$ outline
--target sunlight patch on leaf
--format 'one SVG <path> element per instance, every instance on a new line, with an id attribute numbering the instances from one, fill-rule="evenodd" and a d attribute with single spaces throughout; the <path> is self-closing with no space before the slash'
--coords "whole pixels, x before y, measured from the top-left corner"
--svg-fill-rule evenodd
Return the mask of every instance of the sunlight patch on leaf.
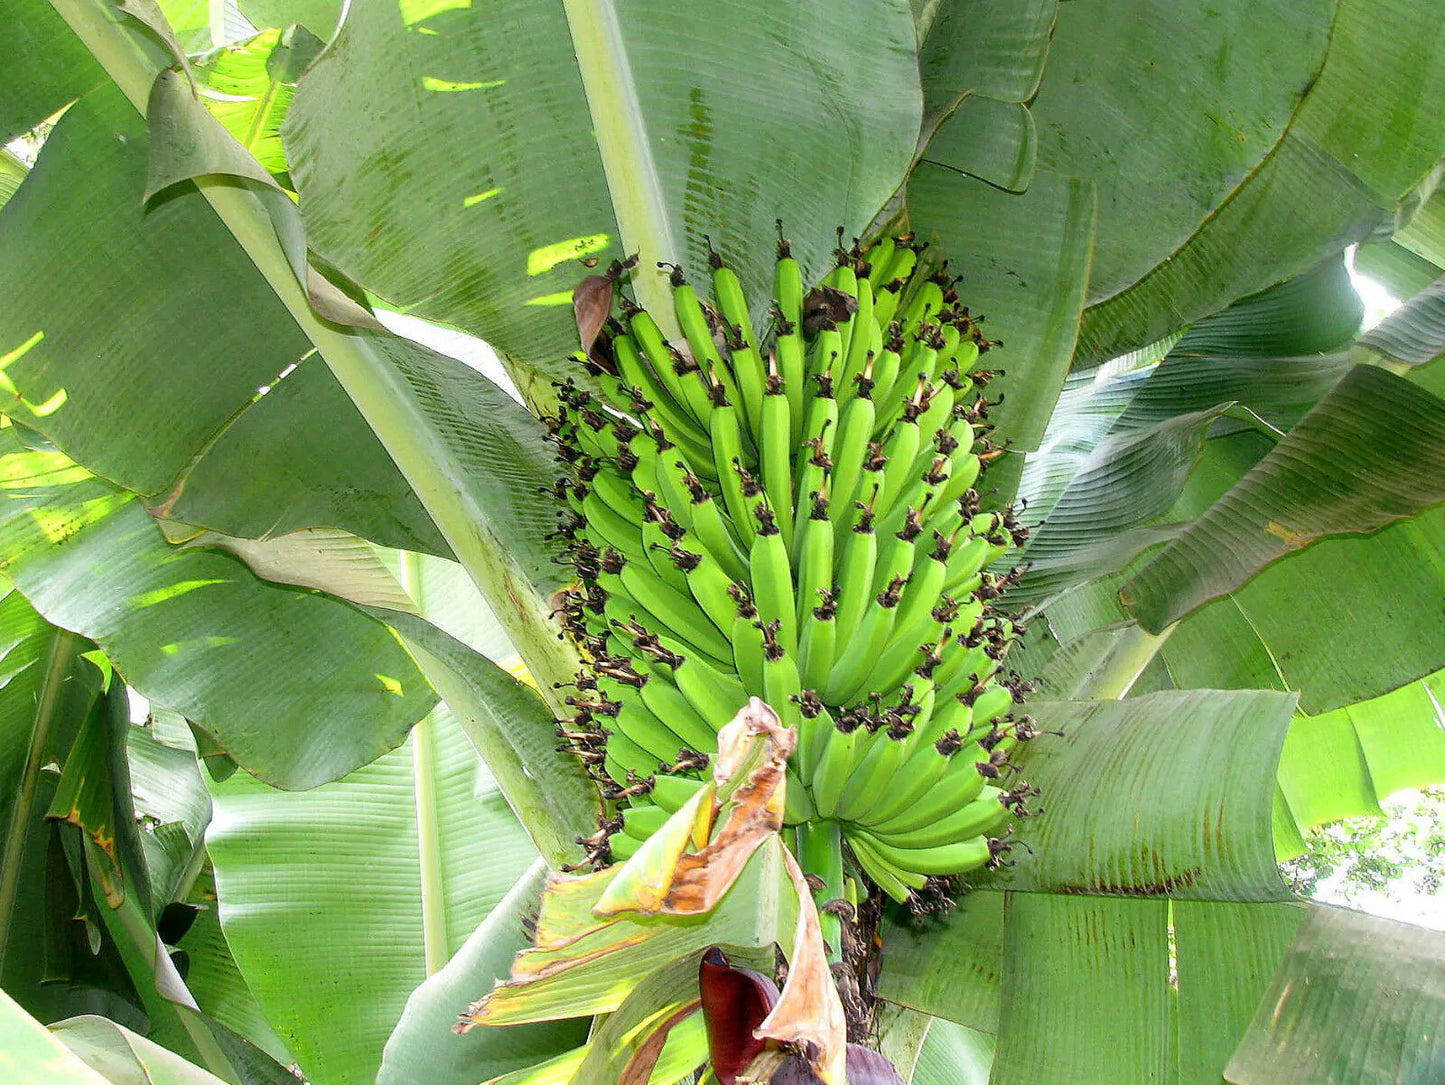
<path id="1" fill-rule="evenodd" d="M 32 484 L 51 486 L 69 485 L 85 481 L 91 476 L 84 468 L 75 464 L 62 454 L 37 451 L 0 456 L 0 488 L 13 489 Z"/>
<path id="2" fill-rule="evenodd" d="M 448 11 L 471 9 L 471 0 L 399 0 L 398 7 L 404 23 L 409 27 L 421 21 Z"/>
<path id="3" fill-rule="evenodd" d="M 180 581 L 155 590 L 136 594 L 127 602 L 134 608 L 141 608 L 158 604 L 207 586 L 230 583 L 226 578 L 200 578 Z"/>
<path id="4" fill-rule="evenodd" d="M 507 81 L 502 79 L 474 82 L 461 82 L 442 79 L 431 76 L 422 76 L 421 81 L 423 89 L 435 92 L 447 93 L 492 88 L 504 85 Z"/>
<path id="5" fill-rule="evenodd" d="M 540 275 L 571 259 L 587 256 L 605 250 L 611 241 L 611 235 L 603 232 L 556 242 L 533 250 L 528 254 L 527 271 L 529 276 Z M 571 300 L 570 292 L 567 296 L 569 304 Z"/>
<path id="6" fill-rule="evenodd" d="M 44 339 L 44 331 L 36 331 L 31 337 L 14 349 L 0 356 L 0 371 L 4 370 Z"/>
<path id="7" fill-rule="evenodd" d="M 46 417 L 54 413 L 68 401 L 68 392 L 63 388 L 57 391 L 43 402 L 38 404 L 24 399 L 20 400 L 31 412 L 36 417 Z"/>
<path id="8" fill-rule="evenodd" d="M 464 198 L 462 202 L 464 209 L 493 198 L 498 195 L 503 191 L 503 187 L 496 187 Z"/>
<path id="9" fill-rule="evenodd" d="M 120 495 L 108 495 L 91 499 L 60 509 L 37 508 L 29 511 L 30 517 L 39 528 L 49 542 L 60 544 L 66 542 L 86 527 L 105 518 L 129 499 Z"/>
<path id="10" fill-rule="evenodd" d="M 571 306 L 573 299 L 571 290 L 537 296 L 523 303 L 528 306 L 537 306 L 552 307 L 565 305 Z"/>

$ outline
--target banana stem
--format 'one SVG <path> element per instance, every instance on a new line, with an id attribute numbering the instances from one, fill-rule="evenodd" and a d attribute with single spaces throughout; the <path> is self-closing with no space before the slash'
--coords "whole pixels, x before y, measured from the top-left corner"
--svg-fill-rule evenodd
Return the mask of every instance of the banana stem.
<path id="1" fill-rule="evenodd" d="M 632 280 L 638 303 L 651 313 L 666 337 L 675 342 L 683 337 L 674 316 L 669 283 L 657 261 L 682 259 L 682 252 L 672 226 L 645 123 L 614 0 L 562 0 L 616 218 L 624 249 L 641 257 Z"/>
<path id="2" fill-rule="evenodd" d="M 825 902 L 844 897 L 843 870 L 840 827 L 835 820 L 803 822 L 797 826 L 797 856 L 804 871 L 823 880 L 824 886 L 815 892 L 815 899 L 819 906 L 819 920 L 830 963 L 841 960 L 841 924 L 838 916 L 821 908 Z"/>
<path id="3" fill-rule="evenodd" d="M 1131 625 L 1124 630 L 1109 653 L 1093 670 L 1083 684 L 1081 694 L 1085 699 L 1102 700 L 1116 700 L 1124 698 L 1176 627 L 1175 623 L 1166 627 L 1157 634 L 1150 634 L 1137 624 Z"/>
<path id="4" fill-rule="evenodd" d="M 427 975 L 432 976 L 445 965 L 449 956 L 446 933 L 446 913 L 437 796 L 438 771 L 435 746 L 435 723 L 431 712 L 413 727 L 410 737 L 413 765 L 413 791 L 416 816 L 424 955 Z M 423 607 L 419 555 L 403 551 L 401 565 L 401 584 L 420 612 Z"/>

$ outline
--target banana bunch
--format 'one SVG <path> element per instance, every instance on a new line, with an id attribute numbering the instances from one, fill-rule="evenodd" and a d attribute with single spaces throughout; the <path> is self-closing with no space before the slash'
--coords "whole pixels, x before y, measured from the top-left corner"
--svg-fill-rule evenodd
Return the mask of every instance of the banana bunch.
<path id="1" fill-rule="evenodd" d="M 546 420 L 568 471 L 555 490 L 570 508 L 559 532 L 579 581 L 562 597 L 563 622 L 590 661 L 569 701 L 577 714 L 558 734 L 589 766 L 618 810 L 586 844 L 595 863 L 626 858 L 698 789 L 719 729 L 755 694 L 800 733 L 787 794 L 801 862 L 821 883 L 820 899 L 858 899 L 859 874 L 900 902 L 998 859 L 1004 830 L 1033 789 L 1002 787 L 1011 749 L 1034 734 L 1031 719 L 1012 715 L 1029 686 L 1000 670 L 1006 650 L 1022 629 L 990 606 L 1015 575 L 987 571 L 1024 538 L 1011 513 L 980 512 L 977 483 L 986 461 L 1000 454 L 987 445 L 986 339 L 958 298 L 944 266 L 931 271 L 910 235 L 836 252 L 836 267 L 809 291 L 780 231 L 770 324 L 760 336 L 734 270 L 712 253 L 710 302 L 672 266 L 673 306 L 686 343 L 669 343 L 651 315 L 622 298 L 585 357 L 601 394 L 563 384 L 558 417 Z"/>

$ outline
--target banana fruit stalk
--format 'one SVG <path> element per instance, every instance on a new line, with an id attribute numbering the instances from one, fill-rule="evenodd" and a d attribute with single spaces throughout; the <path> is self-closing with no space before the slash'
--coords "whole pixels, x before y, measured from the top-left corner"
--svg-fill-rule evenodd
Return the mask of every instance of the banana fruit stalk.
<path id="1" fill-rule="evenodd" d="M 1021 627 L 993 606 L 1018 573 L 989 570 L 1026 536 L 1011 511 L 982 514 L 976 482 L 989 459 L 986 355 L 990 347 L 947 275 L 909 235 L 837 252 L 837 266 L 807 293 L 786 241 L 779 240 L 773 299 L 746 299 L 734 269 L 713 252 L 707 292 L 669 264 L 677 318 L 686 342 L 668 343 L 651 317 L 622 296 L 582 360 L 598 390 L 570 381 L 559 386 L 559 414 L 546 420 L 565 472 L 555 491 L 567 507 L 558 535 L 578 582 L 561 596 L 563 623 L 588 660 L 559 736 L 598 780 L 615 813 L 586 844 L 594 866 L 629 855 L 699 786 L 719 731 L 752 696 L 763 697 L 800 736 L 790 773 L 787 820 L 799 828 L 804 862 L 835 906 L 843 884 L 863 879 L 916 908 L 953 893 L 959 874 L 999 861 L 1007 828 L 1034 790 L 1009 776 L 1008 751 L 1037 732 L 1015 709 L 1031 687 L 1001 665 Z M 608 275 L 617 284 L 628 268 L 617 263 Z"/>

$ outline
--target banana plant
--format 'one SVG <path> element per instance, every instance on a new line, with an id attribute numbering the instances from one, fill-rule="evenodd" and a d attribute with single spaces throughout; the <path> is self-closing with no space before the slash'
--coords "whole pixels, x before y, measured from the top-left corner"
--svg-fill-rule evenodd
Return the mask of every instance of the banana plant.
<path id="1" fill-rule="evenodd" d="M 1439 936 L 1293 899 L 1276 872 L 1310 825 L 1367 812 L 1393 790 L 1445 780 L 1445 747 L 1433 695 L 1445 664 L 1436 563 L 1442 448 L 1439 167 L 1445 145 L 1441 14 L 1422 0 L 1181 7 L 1156 0 L 785 4 L 396 3 L 3 0 L 18 61 L 0 72 L 0 132 L 7 139 L 61 116 L 0 212 L 0 378 L 5 387 L 0 557 L 18 632 L 5 657 L 7 822 L 0 893 L 6 992 L 52 1032 L 17 1023 L 14 1056 L 116 1074 L 115 1050 L 157 1075 L 167 1047 L 230 1082 L 264 1081 L 292 1059 L 311 1082 L 656 1080 L 736 1079 L 727 1026 L 698 975 L 719 977 L 718 944 L 764 993 L 777 945 L 800 970 L 809 950 L 793 923 L 816 904 L 783 871 L 798 862 L 823 883 L 817 925 L 838 966 L 817 1013 L 841 997 L 853 1040 L 914 1082 L 1312 1081 L 1403 1065 L 1428 1080 L 1441 1054 L 1410 1021 L 1438 1017 Z M 758 691 L 786 721 L 809 702 L 771 666 L 755 691 L 731 626 L 668 628 L 588 646 L 574 572 L 658 616 L 691 582 L 678 551 L 737 560 L 764 627 L 751 660 L 789 655 L 787 592 L 834 585 L 750 523 L 755 484 L 794 533 L 845 544 L 862 535 L 773 485 L 809 465 L 805 371 L 845 377 L 848 511 L 872 458 L 861 406 L 889 353 L 944 352 L 976 428 L 947 469 L 988 461 L 972 498 L 992 567 L 959 580 L 1009 621 L 1007 665 L 1036 685 L 1022 751 L 985 716 L 980 758 L 1040 790 L 1039 807 L 959 885 L 889 859 L 888 821 L 816 816 L 818 750 L 806 742 L 784 771 L 789 808 L 705 920 L 610 919 L 601 930 L 650 936 L 564 968 L 536 994 L 526 971 L 599 880 L 696 868 L 732 820 L 656 845 L 707 786 L 706 746 L 727 698 Z M 584 412 L 599 411 L 698 453 L 664 507 L 722 506 L 711 551 L 642 527 L 622 572 L 565 561 L 558 508 L 576 499 L 588 534 L 610 523 L 555 458 L 547 429 L 605 460 Z M 63 998 L 25 944 L 51 878 L 64 872 L 86 918 Z M 840 560 L 838 603 L 870 638 L 820 695 L 829 712 L 857 702 L 852 673 L 901 599 Z M 109 780 L 115 854 L 87 813 L 69 850 L 39 850 L 67 812 L 47 798 L 52 762 L 59 780 Z M 395 313 L 457 327 L 492 344 L 505 372 L 493 377 L 390 331 Z M 749 1053 L 756 1074 L 842 1080 L 799 1031 Z M 1417 298 L 1366 336 L 1342 253 Z M 602 682 L 607 703 L 686 742 L 647 750 L 621 717 L 605 740 L 576 719 Z M 149 700 L 158 721 L 129 743 L 134 804 L 116 786 L 123 687 Z M 911 776 L 881 738 L 853 807 Z M 518 1024 L 452 1029 L 496 985 Z M 715 674 L 665 705 L 660 691 L 688 654 Z M 898 282 L 900 352 L 871 308 Z M 166 903 L 201 907 L 194 935 L 161 930 Z M 108 703 L 109 776 L 85 775 L 106 750 L 84 727 Z M 85 705 L 46 701 L 40 659 Z M 398 585 L 371 548 L 397 554 Z"/>

